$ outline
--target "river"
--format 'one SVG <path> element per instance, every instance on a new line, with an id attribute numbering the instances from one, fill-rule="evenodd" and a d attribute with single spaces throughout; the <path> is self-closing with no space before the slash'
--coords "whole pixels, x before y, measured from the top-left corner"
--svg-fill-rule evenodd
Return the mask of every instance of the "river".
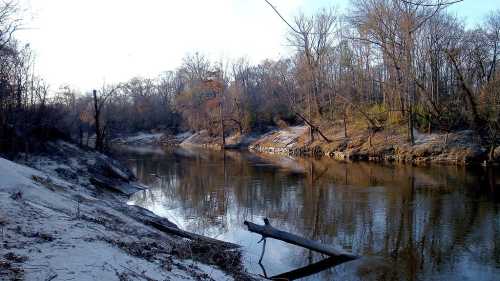
<path id="1" fill-rule="evenodd" d="M 140 181 L 152 188 L 130 197 L 130 203 L 144 207 L 170 220 L 186 230 L 242 245 L 246 269 L 253 273 L 271 276 L 298 268 L 321 260 L 323 255 L 268 238 L 262 268 L 258 263 L 262 247 L 259 235 L 248 232 L 242 223 L 246 220 L 262 224 L 263 217 L 268 217 L 272 225 L 280 229 L 329 244 L 361 256 L 359 260 L 342 264 L 302 279 L 305 280 L 500 280 L 500 173 L 498 169 L 451 167 L 437 167 L 423 168 L 411 166 L 367 163 L 343 163 L 328 159 L 297 159 L 232 151 L 221 152 L 179 148 L 171 151 L 155 150 L 129 150 L 121 152 Z"/>

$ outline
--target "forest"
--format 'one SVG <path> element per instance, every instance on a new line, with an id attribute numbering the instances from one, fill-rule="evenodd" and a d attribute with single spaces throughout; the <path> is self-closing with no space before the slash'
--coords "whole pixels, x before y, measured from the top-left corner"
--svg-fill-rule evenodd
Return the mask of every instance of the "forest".
<path id="1" fill-rule="evenodd" d="M 410 145 L 414 143 L 414 133 L 451 132 L 461 130 L 473 130 L 491 154 L 498 144 L 500 135 L 500 74 L 498 70 L 500 50 L 500 10 L 485 15 L 481 24 L 473 26 L 446 10 L 457 1 L 352 0 L 346 12 L 340 12 L 334 8 L 324 8 L 312 14 L 300 14 L 289 20 L 284 18 L 282 23 L 288 25 L 289 33 L 284 39 L 293 52 L 277 60 L 266 60 L 254 65 L 244 58 L 213 62 L 200 51 L 187 54 L 178 68 L 149 78 L 139 77 L 118 83 L 103 84 L 81 93 L 66 85 L 53 90 L 44 79 L 34 72 L 35 57 L 29 44 L 23 45 L 16 39 L 16 31 L 24 25 L 15 1 L 2 1 L 0 9 L 0 146 L 1 153 L 28 152 L 45 140 L 57 137 L 72 139 L 81 144 L 89 144 L 89 138 L 95 138 L 95 148 L 103 151 L 112 138 L 125 134 L 142 131 L 160 130 L 172 133 L 207 130 L 214 136 L 226 135 L 238 133 L 264 132 L 270 128 L 305 123 L 310 127 L 310 137 L 328 141 L 323 131 L 343 131 L 346 137 L 351 126 L 374 133 L 393 128 L 394 133 L 404 135 Z M 269 6 L 280 16 L 279 10 L 268 1 Z"/>
<path id="2" fill-rule="evenodd" d="M 335 0 L 322 0 L 331 6 L 319 8 L 310 1 L 268 0 L 180 1 L 66 0 L 37 2 L 45 17 L 47 28 L 33 31 L 32 43 L 22 41 L 29 19 L 21 0 L 0 0 L 0 280 L 173 280 L 243 281 L 276 280 L 498 280 L 500 267 L 500 4 L 491 2 L 484 6 L 497 8 L 473 22 L 451 12 L 459 5 L 463 13 L 473 0 L 351 0 L 340 10 Z M 257 61 L 245 56 L 214 59 L 215 46 L 203 50 L 186 38 L 201 37 L 208 27 L 187 21 L 209 12 L 207 6 L 219 12 L 222 5 L 232 5 L 221 14 L 243 22 L 264 10 L 270 13 L 258 25 L 267 29 L 271 23 L 282 25 L 280 56 Z M 83 90 L 72 84 L 54 85 L 52 74 L 73 80 L 96 81 L 84 64 L 89 63 L 92 71 L 108 73 L 110 63 L 124 79 L 108 80 Z M 156 7 L 168 8 L 185 22 L 162 26 L 165 35 L 144 30 L 167 12 Z M 146 56 L 164 63 L 175 52 L 180 64 L 157 75 Z M 230 49 L 239 49 L 232 30 L 216 29 Z M 140 68 L 143 62 L 154 75 L 124 75 L 120 68 Z M 149 41 L 152 33 L 172 40 L 164 50 Z M 37 53 L 48 53 L 39 44 L 40 37 L 52 47 L 52 60 L 37 59 Z M 262 33 L 250 34 L 240 33 L 266 48 L 271 45 Z M 65 45 L 61 40 L 81 38 L 90 45 Z M 114 49 L 121 36 L 137 45 Z M 185 43 L 193 47 L 185 53 L 176 53 Z M 68 24 L 68 29 L 47 30 L 61 24 Z M 107 58 L 115 50 L 120 62 Z M 174 28 L 187 37 L 172 36 Z M 126 30 L 125 21 L 137 29 Z M 244 23 L 253 30 L 255 22 Z M 75 66 L 71 71 L 59 65 Z M 202 31 L 193 36 L 193 27 Z M 98 13 L 105 21 L 96 20 Z"/>

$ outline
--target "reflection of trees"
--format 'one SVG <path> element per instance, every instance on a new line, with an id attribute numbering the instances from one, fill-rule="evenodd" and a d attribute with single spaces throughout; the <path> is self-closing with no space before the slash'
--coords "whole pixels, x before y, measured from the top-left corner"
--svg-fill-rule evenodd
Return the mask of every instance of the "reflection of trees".
<path id="1" fill-rule="evenodd" d="M 467 171 L 454 167 L 426 168 L 358 163 L 348 164 L 326 159 L 319 160 L 309 159 L 297 160 L 291 173 L 282 168 L 268 165 L 269 161 L 279 163 L 279 159 L 255 159 L 256 156 L 227 151 L 225 162 L 222 153 L 200 153 L 187 157 L 171 154 L 156 158 L 152 156 L 139 157 L 131 164 L 145 183 L 153 186 L 151 191 L 145 192 L 135 198 L 138 204 L 146 206 L 152 202 L 161 202 L 171 208 L 177 208 L 189 223 L 189 229 L 200 232 L 223 233 L 235 225 L 240 225 L 245 219 L 256 220 L 261 216 L 269 216 L 279 228 L 326 242 L 338 244 L 345 249 L 359 254 L 385 256 L 390 264 L 377 274 L 387 280 L 416 280 L 442 272 L 459 272 L 468 270 L 460 267 L 461 258 L 467 255 L 467 261 L 495 267 L 500 265 L 500 225 L 498 195 L 498 172 L 478 170 Z M 315 254 L 304 251 L 293 258 L 296 265 L 303 265 L 321 258 Z M 297 173 L 297 167 L 302 167 L 303 174 Z M 156 177 L 150 173 L 161 175 L 161 181 Z"/>

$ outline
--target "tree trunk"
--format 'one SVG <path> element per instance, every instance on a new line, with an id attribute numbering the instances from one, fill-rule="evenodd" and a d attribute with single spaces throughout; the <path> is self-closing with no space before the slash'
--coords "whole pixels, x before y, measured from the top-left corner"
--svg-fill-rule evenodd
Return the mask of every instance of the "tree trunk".
<path id="1" fill-rule="evenodd" d="M 79 126 L 79 145 L 82 146 L 83 146 L 83 129 L 81 123 Z"/>
<path id="2" fill-rule="evenodd" d="M 482 127 L 482 120 L 479 114 L 476 101 L 474 95 L 472 91 L 467 84 L 467 83 L 458 63 L 454 55 L 452 54 L 448 51 L 446 51 L 447 54 L 451 61 L 454 68 L 457 73 L 458 79 L 464 92 L 467 99 L 471 107 L 473 118 L 473 122 L 476 130 Z"/>
<path id="3" fill-rule="evenodd" d="M 102 149 L 102 140 L 100 124 L 100 109 L 96 90 L 93 90 L 94 108 L 94 112 L 95 132 L 96 137 L 95 140 L 95 149 L 99 151 L 103 150 Z"/>
<path id="4" fill-rule="evenodd" d="M 220 111 L 220 120 L 221 132 L 221 136 L 222 140 L 221 149 L 225 149 L 225 141 L 224 124 L 223 111 L 222 100 L 219 107 Z"/>
<path id="5" fill-rule="evenodd" d="M 414 92 L 414 87 L 412 87 L 412 83 L 414 75 L 413 76 L 412 66 L 413 60 L 411 52 L 413 48 L 413 39 L 411 31 L 408 30 L 406 36 L 407 41 L 405 45 L 406 58 L 405 63 L 406 75 L 405 81 L 406 83 L 405 88 L 407 93 L 408 111 L 408 140 L 412 146 L 415 142 L 414 138 L 414 134 L 413 130 L 414 126 Z"/>
<path id="6" fill-rule="evenodd" d="M 343 117 L 344 133 L 344 138 L 348 139 L 347 128 L 347 109 L 345 109 L 343 113 Z"/>

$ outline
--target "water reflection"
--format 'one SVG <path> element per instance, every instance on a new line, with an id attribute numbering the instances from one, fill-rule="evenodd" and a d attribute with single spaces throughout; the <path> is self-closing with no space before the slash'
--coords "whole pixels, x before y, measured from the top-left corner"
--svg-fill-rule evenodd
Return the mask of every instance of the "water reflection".
<path id="1" fill-rule="evenodd" d="M 244 245 L 247 270 L 256 273 L 262 272 L 257 263 L 260 253 L 259 236 L 246 231 L 243 222 L 247 220 L 261 223 L 263 217 L 269 217 L 276 228 L 328 243 L 332 243 L 365 258 L 354 262 L 347 263 L 312 276 L 305 280 L 496 280 L 500 273 L 500 185 L 500 174 L 494 170 L 475 169 L 471 170 L 455 167 L 423 168 L 362 163 L 342 163 L 327 159 L 295 159 L 265 156 L 229 151 L 227 153 L 179 149 L 165 153 L 143 152 L 128 152 L 129 165 L 144 184 L 151 186 L 150 190 L 134 195 L 131 201 L 171 220 L 187 230 Z M 322 255 L 277 241 L 268 239 L 264 263 L 268 275 L 274 275 L 313 263 L 323 259 Z"/>

